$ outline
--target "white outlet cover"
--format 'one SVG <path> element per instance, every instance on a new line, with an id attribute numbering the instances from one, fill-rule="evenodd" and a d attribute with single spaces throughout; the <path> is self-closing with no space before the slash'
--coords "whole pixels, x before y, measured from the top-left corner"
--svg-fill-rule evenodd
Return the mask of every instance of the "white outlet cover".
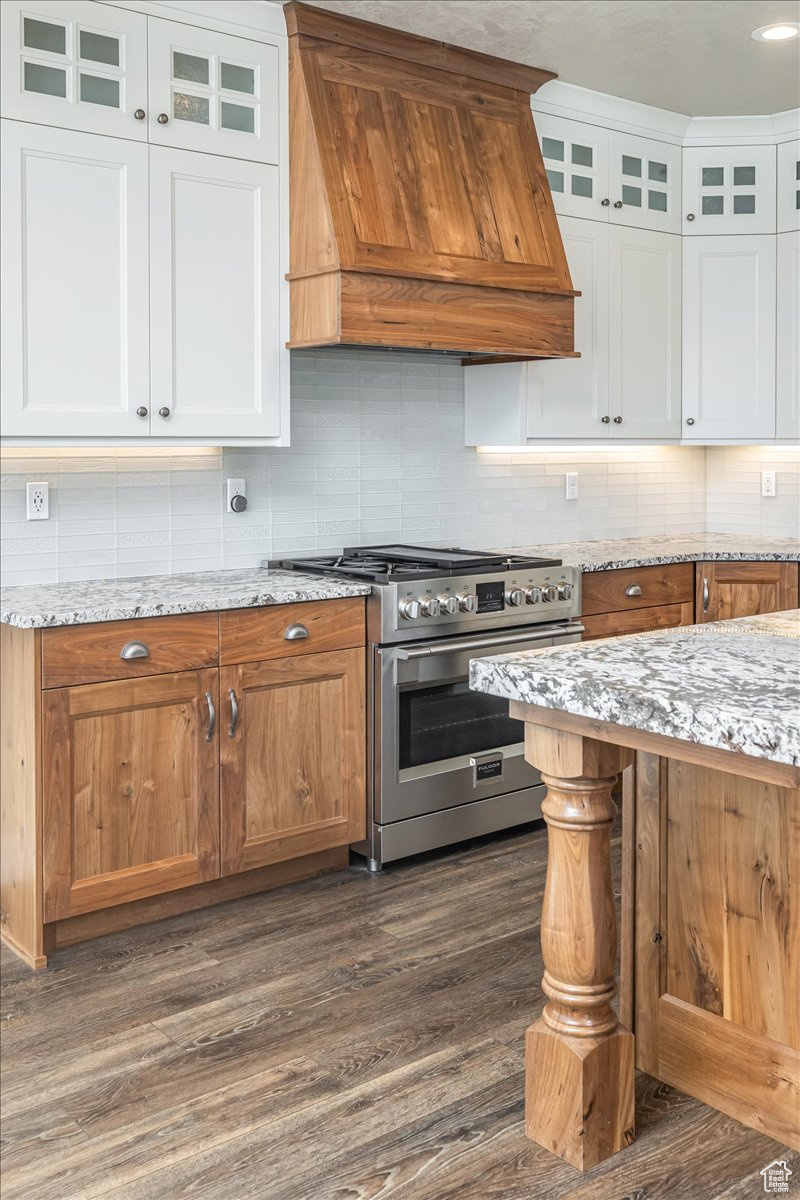
<path id="1" fill-rule="evenodd" d="M 565 476 L 566 481 L 565 490 L 565 495 L 567 500 L 574 500 L 578 498 L 579 494 L 579 477 L 577 472 L 567 472 Z"/>
<path id="2" fill-rule="evenodd" d="M 247 493 L 246 486 L 246 479 L 242 478 L 227 478 L 227 503 L 226 507 L 229 512 L 231 509 L 231 502 L 234 496 L 240 495 L 246 498 Z"/>
<path id="3" fill-rule="evenodd" d="M 762 497 L 775 497 L 777 493 L 776 476 L 776 471 L 772 470 L 766 470 L 761 472 L 761 493 Z"/>
<path id="4" fill-rule="evenodd" d="M 28 520 L 49 520 L 49 484 L 46 480 L 37 482 L 27 482 L 26 487 L 26 515 Z"/>

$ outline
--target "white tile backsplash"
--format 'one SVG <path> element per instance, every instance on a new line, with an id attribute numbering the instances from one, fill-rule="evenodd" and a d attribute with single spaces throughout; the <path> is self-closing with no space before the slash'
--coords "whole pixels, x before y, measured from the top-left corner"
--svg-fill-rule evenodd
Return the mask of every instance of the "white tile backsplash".
<path id="1" fill-rule="evenodd" d="M 292 363 L 292 444 L 290 448 L 61 450 L 4 453 L 2 485 L 2 579 L 7 584 L 252 566 L 269 557 L 337 550 L 343 546 L 401 539 L 487 546 L 709 530 L 790 534 L 798 532 L 798 465 L 796 456 L 763 448 L 634 447 L 622 450 L 481 452 L 463 446 L 463 368 L 446 356 L 338 352 L 295 352 Z M 25 481 L 46 478 L 51 484 L 51 520 L 39 524 L 25 521 Z M 224 480 L 228 475 L 247 479 L 248 511 L 240 516 L 225 511 Z M 760 470 L 778 469 L 778 497 L 770 501 L 760 499 Z M 564 472 L 579 472 L 579 500 L 564 500 Z"/>

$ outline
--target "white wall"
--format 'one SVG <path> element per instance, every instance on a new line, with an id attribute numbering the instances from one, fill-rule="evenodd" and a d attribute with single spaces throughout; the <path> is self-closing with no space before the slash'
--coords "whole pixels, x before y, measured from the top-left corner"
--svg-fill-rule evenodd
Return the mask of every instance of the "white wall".
<path id="1" fill-rule="evenodd" d="M 766 533 L 800 538 L 800 456 L 796 448 L 786 449 L 764 446 L 735 446 L 708 449 L 706 453 L 707 505 L 707 530 L 752 534 Z M 777 472 L 777 495 L 773 498 L 762 498 L 761 493 L 761 473 L 764 469 Z"/>
<path id="2" fill-rule="evenodd" d="M 743 452 L 681 447 L 638 447 L 616 450 L 480 453 L 463 446 L 463 372 L 457 361 L 440 356 L 388 353 L 297 352 L 293 355 L 292 448 L 263 450 L 17 451 L 3 456 L 2 575 L 4 584 L 158 573 L 258 565 L 263 558 L 395 540 L 458 542 L 476 547 L 702 530 L 706 527 L 706 462 L 714 464 L 709 506 L 714 528 L 776 533 L 796 532 L 797 466 L 791 455 L 774 453 L 780 469 L 778 501 L 761 501 L 755 492 L 742 506 L 725 498 L 736 494 L 742 473 L 750 493 L 755 460 Z M 51 483 L 51 520 L 44 522 L 25 521 L 25 480 L 46 479 Z M 224 511 L 224 478 L 229 475 L 247 477 L 249 510 L 240 516 Z M 564 472 L 578 470 L 581 496 L 575 503 L 564 500 Z"/>

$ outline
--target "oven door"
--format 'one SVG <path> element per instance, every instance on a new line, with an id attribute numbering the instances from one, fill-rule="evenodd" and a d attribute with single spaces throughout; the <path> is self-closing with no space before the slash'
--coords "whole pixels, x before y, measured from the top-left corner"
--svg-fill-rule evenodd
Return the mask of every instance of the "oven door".
<path id="1" fill-rule="evenodd" d="M 508 717 L 508 700 L 470 690 L 468 683 L 469 662 L 472 658 L 580 641 L 581 624 L 571 624 L 378 648 L 373 658 L 374 720 L 371 752 L 372 817 L 377 824 L 387 824 L 539 784 L 540 775 L 524 759 L 523 723 Z"/>

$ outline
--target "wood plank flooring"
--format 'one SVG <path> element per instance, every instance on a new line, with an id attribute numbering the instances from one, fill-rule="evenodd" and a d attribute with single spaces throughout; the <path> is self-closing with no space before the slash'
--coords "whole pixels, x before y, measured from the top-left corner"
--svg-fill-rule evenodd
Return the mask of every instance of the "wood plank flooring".
<path id="1" fill-rule="evenodd" d="M 637 1141 L 632 1148 L 583 1176 L 527 1140 L 523 1131 L 523 1034 L 542 1006 L 537 924 L 544 882 L 545 834 L 535 828 L 397 865 L 374 878 L 359 868 L 59 951 L 46 972 L 34 974 L 3 950 L 2 1200 L 256 1200 L 743 1200 L 763 1192 L 759 1170 L 779 1155 L 800 1177 L 800 1156 L 644 1075 L 637 1080 Z"/>

